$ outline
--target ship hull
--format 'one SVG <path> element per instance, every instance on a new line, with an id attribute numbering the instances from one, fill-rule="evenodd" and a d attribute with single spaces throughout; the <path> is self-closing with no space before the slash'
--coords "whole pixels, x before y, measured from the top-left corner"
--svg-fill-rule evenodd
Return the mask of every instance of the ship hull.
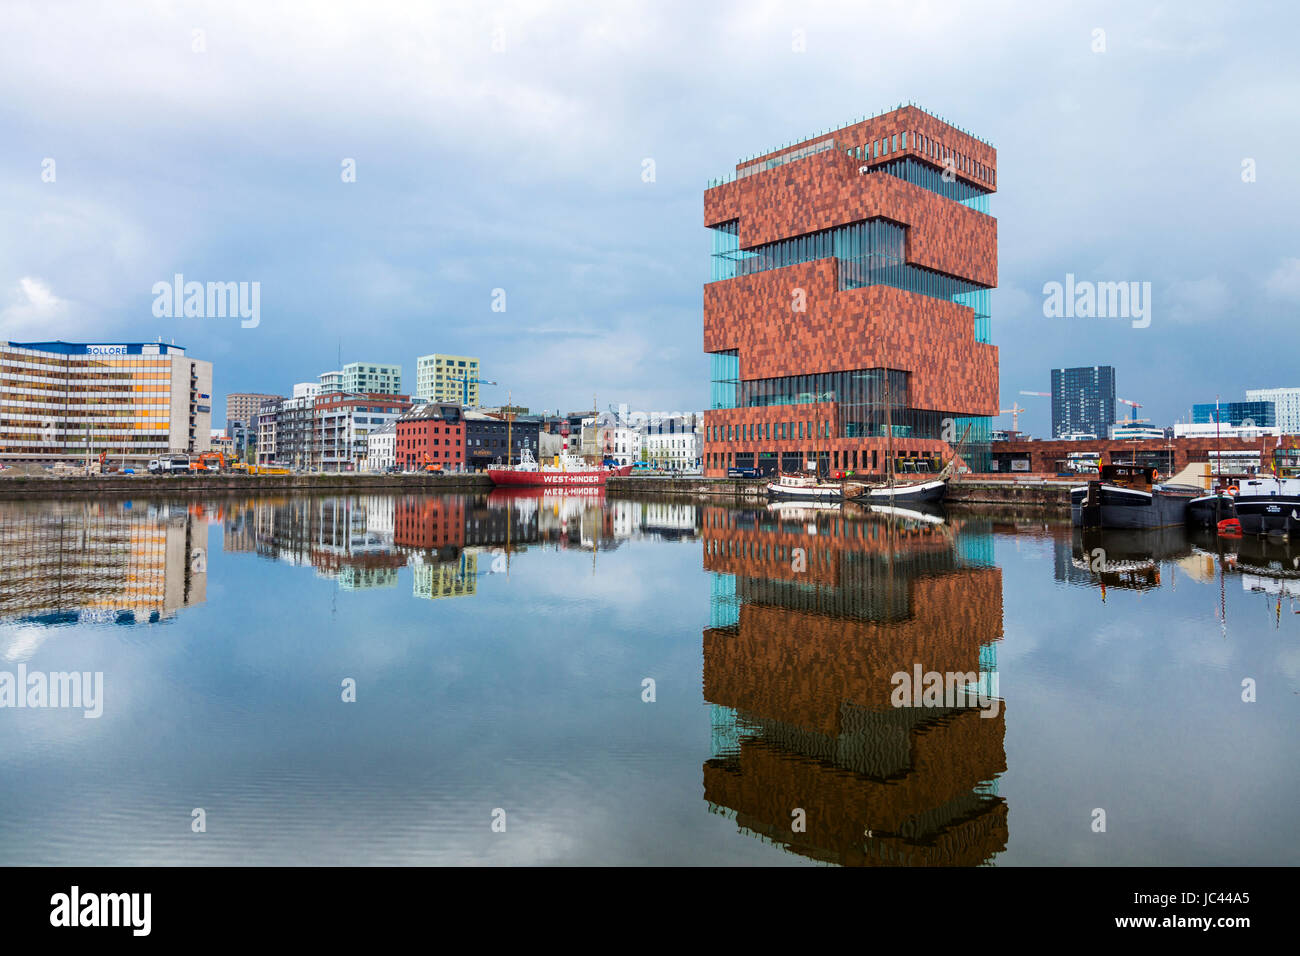
<path id="1" fill-rule="evenodd" d="M 895 485 L 892 489 L 887 486 L 870 487 L 860 494 L 856 495 L 853 500 L 873 505 L 888 505 L 891 501 L 903 504 L 937 504 L 945 498 L 947 481 L 941 478 L 927 481 L 913 482 Z"/>
<path id="2" fill-rule="evenodd" d="M 1190 496 L 1169 494 L 1156 491 L 1149 492 L 1107 484 L 1095 483 L 1095 493 L 1089 496 L 1090 487 L 1075 488 L 1071 492 L 1071 517 L 1073 526 L 1109 528 L 1154 528 L 1185 524 L 1187 516 L 1187 508 Z"/>
<path id="3" fill-rule="evenodd" d="M 768 483 L 767 488 L 768 496 L 773 499 L 782 500 L 811 501 L 839 501 L 843 498 L 841 488 L 837 485 L 815 485 L 809 486 L 781 485 L 777 483 Z"/>
<path id="4" fill-rule="evenodd" d="M 1235 502 L 1231 495 L 1223 494 L 1219 495 L 1207 495 L 1194 498 L 1188 503 L 1186 520 L 1188 524 L 1201 527 L 1215 527 L 1218 521 L 1235 517 Z"/>
<path id="5" fill-rule="evenodd" d="M 1235 516 L 1240 521 L 1243 534 L 1260 535 L 1280 535 L 1293 536 L 1300 535 L 1300 496 L 1290 495 L 1271 495 L 1267 496 L 1239 496 L 1235 503 Z"/>
<path id="6" fill-rule="evenodd" d="M 508 487 L 603 487 L 610 473 L 606 470 L 559 472 L 537 471 L 518 471 L 502 469 L 488 469 L 488 476 L 494 485 Z"/>

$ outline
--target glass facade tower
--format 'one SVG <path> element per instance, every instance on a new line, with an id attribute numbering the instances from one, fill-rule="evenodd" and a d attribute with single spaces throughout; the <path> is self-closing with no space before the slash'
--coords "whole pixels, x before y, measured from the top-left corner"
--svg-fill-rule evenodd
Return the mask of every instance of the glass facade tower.
<path id="1" fill-rule="evenodd" d="M 704 350 L 710 354 L 710 406 L 705 418 L 705 473 L 723 476 L 730 467 L 804 471 L 810 461 L 829 472 L 879 474 L 892 446 L 896 470 L 907 471 L 909 462 L 939 466 L 960 449 L 960 463 L 974 472 L 990 470 L 991 419 L 998 414 L 997 350 L 992 344 L 990 294 L 997 277 L 996 221 L 989 215 L 989 198 L 996 185 L 996 152 L 991 146 L 915 107 L 905 107 L 740 163 L 734 175 L 711 185 L 705 194 L 705 224 L 711 235 L 711 275 L 704 293 Z"/>

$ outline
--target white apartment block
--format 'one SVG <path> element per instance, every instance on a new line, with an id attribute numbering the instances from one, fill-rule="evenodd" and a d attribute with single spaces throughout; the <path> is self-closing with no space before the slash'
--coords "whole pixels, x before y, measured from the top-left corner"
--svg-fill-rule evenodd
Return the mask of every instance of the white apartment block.
<path id="1" fill-rule="evenodd" d="M 312 467 L 328 472 L 368 470 L 369 438 L 372 432 L 391 425 L 395 433 L 395 421 L 411 407 L 405 397 L 386 400 L 382 397 L 343 393 L 332 398 L 321 397 L 316 400 L 313 410 L 313 436 L 308 458 Z"/>
<path id="2" fill-rule="evenodd" d="M 401 394 L 401 366 L 359 362 L 345 364 L 342 370 L 342 391 L 370 394 Z"/>
<path id="3" fill-rule="evenodd" d="M 702 434 L 698 432 L 658 432 L 652 431 L 644 436 L 645 459 L 657 468 L 683 470 L 696 468 L 700 465 L 702 457 Z"/>
<path id="4" fill-rule="evenodd" d="M 268 464 L 276 461 L 277 438 L 280 407 L 285 399 L 263 402 L 258 408 L 256 449 L 257 453 L 257 463 Z"/>

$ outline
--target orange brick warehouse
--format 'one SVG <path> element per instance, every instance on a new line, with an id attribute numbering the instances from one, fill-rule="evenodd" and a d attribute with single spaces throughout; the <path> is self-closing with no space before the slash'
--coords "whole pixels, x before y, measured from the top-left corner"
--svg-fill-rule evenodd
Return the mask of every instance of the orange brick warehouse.
<path id="1" fill-rule="evenodd" d="M 998 414 L 998 350 L 990 341 L 989 291 L 997 281 L 997 223 L 987 210 L 996 182 L 996 151 L 986 143 L 910 105 L 739 163 L 733 176 L 705 191 L 704 220 L 713 233 L 712 278 L 703 293 L 703 344 L 711 359 L 710 409 L 705 413 L 705 474 L 724 475 L 728 467 L 757 467 L 768 473 L 802 471 L 814 460 L 822 470 L 883 474 L 891 424 L 897 471 L 911 470 L 911 462 L 940 463 L 964 435 L 963 457 L 973 470 L 988 471 L 992 419 Z"/>

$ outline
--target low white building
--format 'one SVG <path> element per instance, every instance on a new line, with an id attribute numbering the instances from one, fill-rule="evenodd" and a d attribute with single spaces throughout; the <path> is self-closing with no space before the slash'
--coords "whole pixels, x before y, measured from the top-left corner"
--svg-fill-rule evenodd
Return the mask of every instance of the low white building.
<path id="1" fill-rule="evenodd" d="M 1166 437 L 1164 428 L 1155 426 L 1120 422 L 1111 424 L 1108 430 L 1110 440 L 1158 440 Z"/>
<path id="2" fill-rule="evenodd" d="M 702 434 L 694 431 L 658 432 L 652 431 L 644 436 L 645 460 L 658 468 L 665 469 L 684 470 L 693 469 L 699 466 L 702 458 Z"/>
<path id="3" fill-rule="evenodd" d="M 364 463 L 367 471 L 380 473 L 385 472 L 396 465 L 396 421 L 392 421 L 373 431 L 365 436 L 366 448 Z"/>
<path id="4" fill-rule="evenodd" d="M 626 426 L 601 426 L 599 434 L 600 452 L 603 457 L 612 457 L 622 465 L 634 463 L 640 459 L 642 447 L 642 434 L 637 429 Z"/>
<path id="5" fill-rule="evenodd" d="M 631 464 L 640 459 L 642 444 L 642 433 L 635 428 L 615 423 L 612 416 L 607 417 L 602 415 L 599 421 L 594 423 L 591 419 L 584 419 L 582 443 L 583 453 L 599 457 L 615 459 L 621 465 Z"/>
<path id="6" fill-rule="evenodd" d="M 1235 426 L 1234 425 L 1210 423 L 1179 423 L 1174 425 L 1174 438 L 1181 438 L 1223 438 L 1240 438 L 1250 440 L 1257 439 L 1263 436 L 1276 436 L 1283 432 L 1278 426 Z"/>

